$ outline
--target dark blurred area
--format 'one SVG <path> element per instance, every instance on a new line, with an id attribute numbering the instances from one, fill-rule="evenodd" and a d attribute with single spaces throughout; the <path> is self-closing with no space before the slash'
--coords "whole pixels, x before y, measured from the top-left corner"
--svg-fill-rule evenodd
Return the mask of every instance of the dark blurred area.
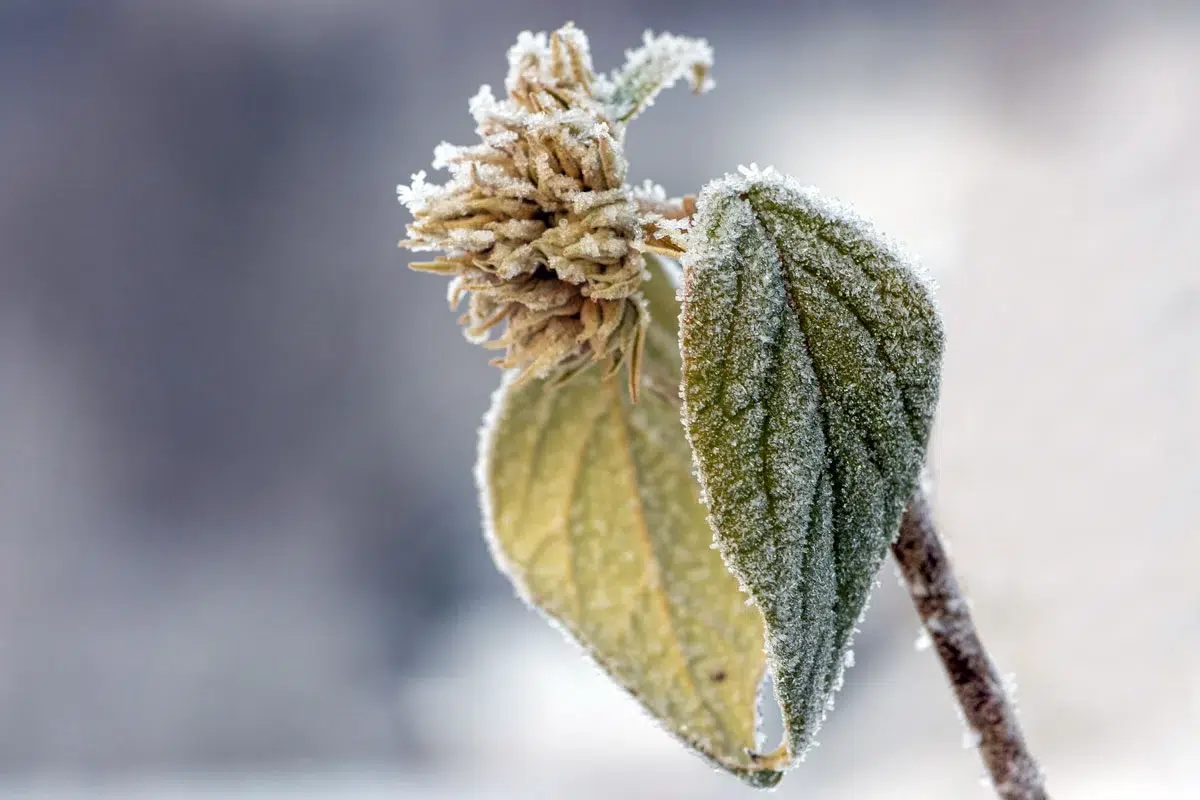
<path id="1" fill-rule="evenodd" d="M 767 162 L 849 197 L 924 256 L 942 280 L 951 344 L 938 453 L 939 495 L 983 619 L 999 637 L 999 656 L 1022 677 L 1022 707 L 1049 769 L 1088 797 L 1183 797 L 1180 753 L 1200 745 L 1200 599 L 1192 584 L 1200 477 L 1200 277 L 1193 231 L 1200 204 L 1200 28 L 1194 10 L 1064 4 L 577 2 L 5 0 L 0 5 L 0 796 L 149 796 L 530 797 L 735 797 L 749 792 L 686 756 L 624 701 L 514 597 L 482 545 L 471 470 L 479 418 L 500 375 L 457 331 L 439 280 L 410 273 L 396 244 L 407 220 L 393 187 L 427 165 L 437 142 L 472 140 L 467 101 L 481 83 L 502 83 L 505 51 L 521 29 L 551 30 L 571 18 L 589 33 L 598 68 L 614 68 L 647 28 L 708 37 L 716 51 L 717 92 L 700 99 L 671 92 L 629 132 L 633 180 L 652 177 L 677 194 L 748 161 Z M 912 650 L 916 624 L 888 569 L 823 746 L 781 790 L 787 796 L 953 797 L 972 786 L 978 765 L 958 744 L 955 719 L 933 659 Z M 1154 788 L 1137 770 L 1143 756 L 1096 761 L 1155 731 Z M 915 779 L 919 767 L 950 772 L 940 790 Z M 1127 550 L 1130 535 L 1152 537 L 1153 555 Z M 889 782 L 869 764 L 908 764 Z M 1162 658 L 1158 688 L 1135 688 Z M 1118 654 L 1096 675 L 1081 658 Z"/>

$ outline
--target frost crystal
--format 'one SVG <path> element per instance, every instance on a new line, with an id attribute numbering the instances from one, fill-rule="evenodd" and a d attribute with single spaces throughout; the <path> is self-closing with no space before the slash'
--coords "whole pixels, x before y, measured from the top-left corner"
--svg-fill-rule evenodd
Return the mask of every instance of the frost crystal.
<path id="1" fill-rule="evenodd" d="M 607 362 L 613 371 L 627 361 L 634 390 L 649 313 L 640 287 L 645 275 L 644 250 L 678 252 L 681 223 L 651 189 L 636 194 L 625 182 L 627 167 L 623 153 L 625 122 L 657 93 L 691 70 L 694 81 L 705 82 L 712 52 L 704 42 L 666 35 L 647 35 L 645 48 L 628 54 L 630 62 L 610 79 L 594 73 L 586 34 L 569 24 L 551 34 L 523 32 L 508 53 L 507 97 L 498 101 L 486 84 L 468 103 L 482 143 L 464 148 L 444 142 L 435 149 L 434 167 L 451 172 L 444 185 L 427 184 L 424 171 L 414 174 L 411 184 L 398 186 L 398 197 L 415 218 L 402 245 L 413 250 L 443 251 L 434 261 L 413 263 L 412 268 L 456 277 L 449 299 L 454 306 L 467 297 L 467 311 L 462 320 L 467 338 L 507 352 L 495 364 L 522 369 L 522 376 L 567 377 L 593 362 Z M 506 327 L 501 337 L 489 341 L 492 329 Z"/>
<path id="2" fill-rule="evenodd" d="M 707 92 L 715 86 L 709 74 L 713 61 L 712 49 L 705 40 L 680 37 L 669 34 L 655 35 L 648 30 L 644 35 L 643 47 L 635 51 L 627 51 L 627 64 L 612 77 L 609 104 L 618 119 L 629 120 L 653 103 L 654 97 L 661 91 L 672 86 L 686 76 L 697 93 Z"/>

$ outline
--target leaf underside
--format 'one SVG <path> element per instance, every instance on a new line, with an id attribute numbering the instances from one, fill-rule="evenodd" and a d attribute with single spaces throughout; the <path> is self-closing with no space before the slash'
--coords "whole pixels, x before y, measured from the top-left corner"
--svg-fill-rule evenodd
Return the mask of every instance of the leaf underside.
<path id="1" fill-rule="evenodd" d="M 684 418 L 718 545 L 727 563 L 763 614 L 775 691 L 785 719 L 785 743 L 793 758 L 808 749 L 839 687 L 855 627 L 863 613 L 879 567 L 922 468 L 937 396 L 943 331 L 929 288 L 896 250 L 843 208 L 773 173 L 717 181 L 703 191 L 689 240 L 681 324 Z"/>
<path id="2" fill-rule="evenodd" d="M 556 622 L 665 728 L 711 761 L 757 786 L 773 786 L 781 775 L 756 761 L 756 697 L 765 668 L 762 622 L 712 546 L 712 535 L 692 472 L 692 457 L 679 417 L 679 355 L 674 324 L 679 310 L 674 287 L 659 263 L 645 291 L 655 322 L 648 334 L 639 403 L 632 403 L 621 379 L 605 380 L 600 370 L 592 368 L 552 390 L 538 380 L 501 386 L 481 437 L 478 474 L 492 554 L 525 600 Z"/>

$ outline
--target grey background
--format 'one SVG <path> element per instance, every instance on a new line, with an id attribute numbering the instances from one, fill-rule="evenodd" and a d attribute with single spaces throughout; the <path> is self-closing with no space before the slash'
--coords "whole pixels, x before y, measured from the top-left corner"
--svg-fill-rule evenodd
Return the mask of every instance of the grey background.
<path id="1" fill-rule="evenodd" d="M 940 281 L 950 340 L 934 459 L 939 510 L 984 631 L 1004 669 L 1017 674 L 1023 716 L 1060 797 L 1180 797 L 1196 791 L 1200 727 L 1200 468 L 1200 264 L 1196 236 L 1200 194 L 1200 19 L 1194 9 L 1139 4 L 723 3 L 232 0 L 5 0 L 0 6 L 0 797 L 740 797 L 750 792 L 686 755 L 515 598 L 491 565 L 479 533 L 471 474 L 478 420 L 500 375 L 457 332 L 440 280 L 408 272 L 395 245 L 407 220 L 393 187 L 427 165 L 437 142 L 472 140 L 466 101 L 482 82 L 502 83 L 505 51 L 521 29 L 549 30 L 572 18 L 590 34 L 598 67 L 613 68 L 646 28 L 706 36 L 716 49 L 716 92 L 698 99 L 676 89 L 630 129 L 631 179 L 651 177 L 680 194 L 742 163 L 772 164 L 855 204 L 923 256 Z M 986 797 L 932 655 L 913 648 L 917 624 L 887 567 L 823 745 L 783 784 L 782 797 Z"/>

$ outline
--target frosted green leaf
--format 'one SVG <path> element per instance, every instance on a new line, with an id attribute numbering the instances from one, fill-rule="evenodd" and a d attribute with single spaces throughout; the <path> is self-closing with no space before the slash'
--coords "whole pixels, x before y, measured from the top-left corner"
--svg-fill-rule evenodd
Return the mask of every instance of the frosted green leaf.
<path id="1" fill-rule="evenodd" d="M 682 78 L 687 78 L 697 93 L 712 89 L 713 82 L 709 75 L 713 62 L 713 51 L 705 40 L 665 34 L 655 36 L 651 31 L 645 31 L 642 48 L 626 52 L 627 63 L 611 76 L 608 91 L 608 105 L 613 118 L 622 122 L 630 120 L 652 104 L 655 97 L 663 90 L 669 88 Z"/>
<path id="2" fill-rule="evenodd" d="M 557 388 L 537 379 L 513 386 L 510 374 L 496 394 L 482 433 L 477 473 L 488 536 L 495 559 L 524 599 L 564 629 L 615 681 L 629 691 L 663 727 L 711 761 L 757 786 L 775 785 L 780 774 L 757 761 L 756 698 L 765 669 L 762 618 L 748 602 L 715 549 L 692 469 L 692 456 L 679 418 L 679 353 L 674 329 L 679 307 L 663 264 L 655 262 L 644 292 L 656 321 L 647 334 L 639 402 L 631 402 L 624 380 L 605 379 L 603 370 L 592 366 Z"/>
<path id="3" fill-rule="evenodd" d="M 681 327 L 684 419 L 719 547 L 731 571 L 747 589 L 764 616 L 771 672 L 787 730 L 780 759 L 800 755 L 810 746 L 839 686 L 853 636 L 881 563 L 922 468 L 938 391 L 943 332 L 929 283 L 895 246 L 846 208 L 773 172 L 750 169 L 711 184 L 701 193 L 689 236 Z"/>

